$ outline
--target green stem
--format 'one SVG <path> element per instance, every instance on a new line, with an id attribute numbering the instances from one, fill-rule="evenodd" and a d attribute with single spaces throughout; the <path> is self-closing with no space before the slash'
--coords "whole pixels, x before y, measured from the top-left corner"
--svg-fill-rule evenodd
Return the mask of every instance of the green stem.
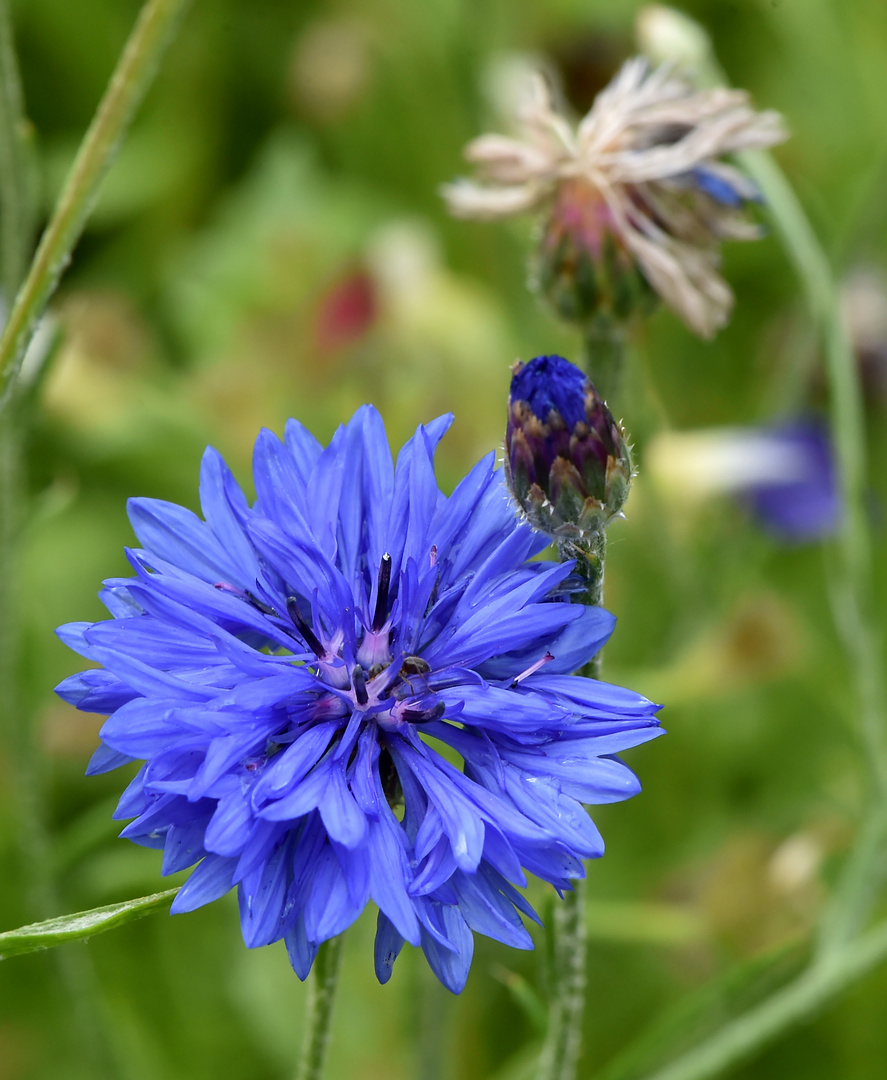
<path id="1" fill-rule="evenodd" d="M 585 1000 L 587 946 L 585 916 L 585 881 L 580 879 L 555 908 L 551 927 L 553 956 L 549 993 L 548 1026 L 538 1066 L 537 1080 L 574 1080 L 581 1048 Z M 624 359 L 624 337 L 621 328 L 610 319 L 600 318 L 591 322 L 586 328 L 582 358 L 584 369 L 604 398 L 618 392 Z M 575 572 L 583 581 L 584 589 L 573 597 L 574 602 L 599 607 L 603 602 L 606 532 L 602 529 L 580 540 L 564 540 L 557 545 L 560 561 L 575 560 Z M 600 651 L 577 673 L 588 678 L 600 678 L 602 657 Z"/>
<path id="2" fill-rule="evenodd" d="M 608 316 L 599 316 L 586 326 L 583 342 L 582 366 L 604 400 L 612 401 L 620 392 L 623 374 L 625 351 L 625 338 L 624 329 Z"/>
<path id="3" fill-rule="evenodd" d="M 841 950 L 829 960 L 816 962 L 796 980 L 770 997 L 761 1005 L 726 1025 L 715 1034 L 670 1065 L 650 1076 L 647 1080 L 706 1080 L 748 1059 L 791 1026 L 807 1019 L 855 982 L 887 959 L 887 923 L 882 923 Z"/>
<path id="4" fill-rule="evenodd" d="M 840 315 L 839 295 L 831 265 L 792 187 L 771 155 L 764 151 L 746 151 L 738 156 L 741 164 L 759 186 L 777 234 L 801 284 L 812 321 L 822 342 L 829 393 L 831 423 L 844 508 L 837 544 L 838 563 L 831 593 L 834 622 L 856 684 L 860 737 L 864 747 L 870 788 L 868 821 L 862 828 L 856 851 L 847 862 L 820 939 L 820 947 L 837 948 L 864 924 L 875 894 L 871 881 L 878 875 L 887 830 L 881 825 L 887 811 L 887 742 L 884 729 L 887 712 L 879 636 L 872 608 L 872 534 L 866 506 L 866 457 L 864 400 L 855 357 Z M 727 83 L 705 31 L 694 22 L 696 66 L 702 82 L 712 85 Z"/>
<path id="5" fill-rule="evenodd" d="M 295 1080 L 320 1080 L 322 1073 L 329 1036 L 331 1018 L 341 958 L 342 943 L 344 935 L 340 935 L 321 944 L 314 962 L 308 1003 L 306 1025 L 302 1054 Z"/>
<path id="6" fill-rule="evenodd" d="M 860 732 L 871 790 L 869 813 L 873 820 L 861 831 L 860 851 L 849 859 L 834 900 L 840 911 L 827 913 L 827 931 L 820 939 L 822 946 L 838 945 L 862 925 L 871 905 L 862 898 L 875 895 L 867 882 L 879 864 L 879 850 L 883 850 L 884 829 L 881 823 L 887 803 L 887 745 L 884 732 L 885 702 L 880 643 L 871 606 L 872 538 L 866 507 L 866 460 L 864 403 L 855 356 L 840 317 L 838 292 L 829 263 L 792 188 L 772 158 L 761 151 L 742 154 L 743 165 L 760 186 L 785 249 L 802 283 L 812 318 L 822 339 L 829 392 L 832 430 L 844 503 L 843 517 L 837 541 L 836 580 L 831 592 L 835 624 L 856 683 Z M 868 861 L 868 874 L 860 864 L 861 858 Z"/>
<path id="7" fill-rule="evenodd" d="M 829 391 L 833 433 L 846 509 L 839 535 L 839 547 L 843 570 L 858 599 L 870 573 L 872 544 L 865 506 L 866 462 L 864 401 L 853 350 L 840 316 L 838 291 L 828 259 L 805 215 L 802 206 L 783 173 L 770 155 L 762 151 L 748 151 L 741 155 L 741 163 L 761 189 L 776 231 L 803 287 L 811 317 L 822 338 Z M 882 785 L 887 778 L 885 773 L 884 747 L 880 744 L 878 754 Z"/>
<path id="8" fill-rule="evenodd" d="M 575 573 L 582 578 L 585 588 L 583 592 L 574 596 L 574 601 L 591 606 L 601 606 L 603 602 L 604 574 L 606 546 L 606 533 L 602 529 L 584 541 L 563 541 L 558 546 L 559 557 L 561 561 L 576 559 Z M 600 678 L 602 654 L 599 652 L 577 673 L 590 678 Z"/>
<path id="9" fill-rule="evenodd" d="M 112 162 L 134 114 L 144 95 L 188 0 L 147 0 L 113 74 L 107 90 L 81 146 L 40 243 L 26 279 L 17 296 L 12 311 L 0 337 L 0 412 L 6 406 L 29 342 L 78 240 L 97 197 L 100 184 Z"/>
<path id="10" fill-rule="evenodd" d="M 574 1080 L 581 1047 L 585 1000 L 587 943 L 585 916 L 586 902 L 585 879 L 575 881 L 573 890 L 565 894 L 561 903 L 555 905 L 551 931 L 553 956 L 549 995 L 548 1027 L 539 1061 L 537 1080 Z M 583 580 L 585 589 L 574 595 L 574 602 L 599 607 L 603 601 L 606 535 L 603 529 L 580 541 L 563 541 L 557 546 L 560 561 L 576 560 L 576 572 Z M 586 677 L 600 678 L 601 653 L 597 653 L 578 673 Z"/>
<path id="11" fill-rule="evenodd" d="M 0 208 L 0 282 L 6 301 L 10 302 L 20 285 L 28 257 L 33 220 L 34 200 L 31 194 L 34 186 L 30 161 L 30 128 L 25 116 L 23 98 L 15 51 L 8 0 L 0 0 Z"/>
<path id="12" fill-rule="evenodd" d="M 870 779 L 869 811 L 820 928 L 818 955 L 812 965 L 794 983 L 765 1000 L 758 1008 L 729 1024 L 671 1066 L 656 1074 L 651 1080 L 703 1080 L 747 1058 L 791 1025 L 803 1019 L 887 957 L 887 923 L 853 940 L 876 900 L 887 830 L 887 747 L 884 736 L 885 702 L 879 642 L 871 607 L 872 541 L 865 503 L 866 459 L 863 396 L 853 349 L 841 321 L 838 294 L 830 263 L 788 181 L 771 156 L 763 151 L 748 151 L 740 155 L 741 163 L 759 186 L 784 249 L 799 278 L 813 323 L 822 341 L 830 400 L 831 422 L 845 511 L 837 542 L 838 567 L 831 595 L 836 628 L 855 678 L 862 740 Z M 696 67 L 708 84 L 726 82 L 703 30 L 694 24 L 698 31 Z"/>
<path id="13" fill-rule="evenodd" d="M 443 1080 L 448 1074 L 448 1049 L 451 1039 L 451 1018 L 453 1002 L 452 996 L 434 974 L 429 966 L 424 964 L 413 965 L 413 976 L 416 981 L 412 992 L 413 1018 L 418 1035 L 414 1043 L 414 1061 L 413 1076 L 420 1080 Z"/>
<path id="14" fill-rule="evenodd" d="M 581 1048 L 585 999 L 587 943 L 585 915 L 585 879 L 574 882 L 573 890 L 565 893 L 562 901 L 555 903 L 551 931 L 553 938 L 552 982 L 547 1030 L 538 1066 L 537 1080 L 574 1080 Z"/>

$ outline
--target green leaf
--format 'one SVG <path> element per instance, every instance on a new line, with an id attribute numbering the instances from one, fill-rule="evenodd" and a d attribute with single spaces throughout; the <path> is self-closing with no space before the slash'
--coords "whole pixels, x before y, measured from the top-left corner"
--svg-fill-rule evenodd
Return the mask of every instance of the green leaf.
<path id="1" fill-rule="evenodd" d="M 18 955 L 55 947 L 71 941 L 81 940 L 128 923 L 159 910 L 168 908 L 179 888 L 174 888 L 166 891 L 139 898 L 59 917 L 0 933 L 0 960 Z"/>

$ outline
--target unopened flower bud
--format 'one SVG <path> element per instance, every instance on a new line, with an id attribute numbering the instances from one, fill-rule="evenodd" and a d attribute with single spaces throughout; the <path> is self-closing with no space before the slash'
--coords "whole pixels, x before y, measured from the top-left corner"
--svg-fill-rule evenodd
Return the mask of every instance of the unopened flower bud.
<path id="1" fill-rule="evenodd" d="M 506 436 L 506 471 L 510 489 L 529 523 L 558 539 L 576 539 L 601 531 L 612 517 L 620 512 L 627 498 L 632 476 L 631 458 L 625 435 L 591 382 L 578 367 L 558 355 L 537 357 L 526 364 L 518 362 L 513 369 Z"/>
<path id="2" fill-rule="evenodd" d="M 534 264 L 534 284 L 560 317 L 575 323 L 586 324 L 600 317 L 610 318 L 618 323 L 627 323 L 633 315 L 647 315 L 656 304 L 656 296 L 637 264 L 636 258 L 629 249 L 608 205 L 598 190 L 581 177 L 564 182 L 560 187 L 542 230 Z"/>

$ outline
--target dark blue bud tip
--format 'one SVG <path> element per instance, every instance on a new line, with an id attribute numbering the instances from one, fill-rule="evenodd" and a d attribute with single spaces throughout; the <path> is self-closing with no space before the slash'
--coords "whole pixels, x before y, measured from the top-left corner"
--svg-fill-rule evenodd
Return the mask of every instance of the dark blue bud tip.
<path id="1" fill-rule="evenodd" d="M 586 420 L 585 399 L 587 377 L 576 365 L 557 355 L 545 355 L 534 358 L 525 365 L 517 366 L 512 377 L 510 396 L 511 402 L 520 401 L 525 402 L 531 411 L 542 423 L 546 423 L 552 409 L 556 410 L 564 420 L 568 429 L 574 428 L 577 424 Z"/>

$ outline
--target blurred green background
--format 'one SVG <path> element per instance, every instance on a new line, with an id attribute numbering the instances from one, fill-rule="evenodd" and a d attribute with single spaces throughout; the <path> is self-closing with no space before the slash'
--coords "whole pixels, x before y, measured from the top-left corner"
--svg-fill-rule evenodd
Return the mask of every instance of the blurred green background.
<path id="1" fill-rule="evenodd" d="M 577 356 L 579 341 L 527 297 L 525 279 L 532 224 L 481 225 L 449 220 L 436 189 L 463 170 L 461 146 L 481 130 L 503 130 L 510 73 L 529 57 L 555 69 L 580 113 L 634 49 L 632 0 L 342 0 L 331 2 L 195 2 L 121 153 L 52 308 L 64 341 L 41 388 L 28 447 L 28 513 L 16 581 L 22 628 L 20 721 L 40 747 L 27 808 L 11 798 L 18 761 L 8 746 L 0 758 L 0 924 L 4 928 L 161 889 L 159 854 L 119 841 L 111 817 L 123 774 L 83 778 L 101 720 L 58 702 L 51 688 L 80 664 L 53 636 L 56 624 L 104 616 L 96 595 L 101 578 L 127 573 L 125 498 L 145 494 L 196 507 L 199 457 L 207 442 L 220 450 L 246 485 L 254 435 L 295 415 L 324 440 L 364 400 L 380 406 L 396 446 L 421 422 L 450 409 L 457 419 L 438 456 L 444 488 L 501 440 L 510 363 L 548 351 Z M 712 344 L 697 340 L 665 310 L 631 340 L 626 386 L 612 406 L 633 434 L 641 469 L 626 520 L 612 528 L 605 598 L 620 620 L 606 659 L 606 676 L 664 702 L 668 738 L 626 755 L 645 785 L 638 799 L 593 813 L 609 844 L 606 858 L 590 867 L 588 1000 L 582 1077 L 638 1075 L 657 1052 L 680 1049 L 786 978 L 797 967 L 858 822 L 864 778 L 848 672 L 832 627 L 822 546 L 780 547 L 726 500 L 702 505 L 657 489 L 644 473 L 645 446 L 662 430 L 755 422 L 824 403 L 819 359 L 796 283 L 774 238 L 725 250 L 725 273 L 738 295 L 734 321 Z M 299 1045 L 305 994 L 280 948 L 244 949 L 233 896 L 186 917 L 154 916 L 81 945 L 0 963 L 0 1080 L 113 1077 L 129 1080 L 270 1080 L 290 1075 Z M 887 256 L 887 9 L 882 0 L 699 0 L 684 8 L 710 29 L 729 79 L 786 116 L 793 137 L 776 151 L 843 279 L 865 283 L 875 309 Z M 372 975 L 372 913 L 348 934 L 328 1078 L 455 1080 L 518 1077 L 537 1049 L 541 960 L 480 938 L 468 987 L 458 1000 L 439 989 L 409 948 L 385 988 Z M 45 218 L 140 7 L 132 0 L 20 0 L 12 6 L 28 113 L 34 126 Z M 812 1023 L 782 1039 L 736 1077 L 868 1080 L 887 1069 L 887 971 L 866 978 Z M 887 342 L 859 340 L 864 354 L 875 523 L 885 504 Z M 634 1072 L 623 1053 L 669 1015 Z M 887 586 L 879 523 L 879 598 Z M 530 891 L 543 910 L 551 899 L 538 887 Z"/>

